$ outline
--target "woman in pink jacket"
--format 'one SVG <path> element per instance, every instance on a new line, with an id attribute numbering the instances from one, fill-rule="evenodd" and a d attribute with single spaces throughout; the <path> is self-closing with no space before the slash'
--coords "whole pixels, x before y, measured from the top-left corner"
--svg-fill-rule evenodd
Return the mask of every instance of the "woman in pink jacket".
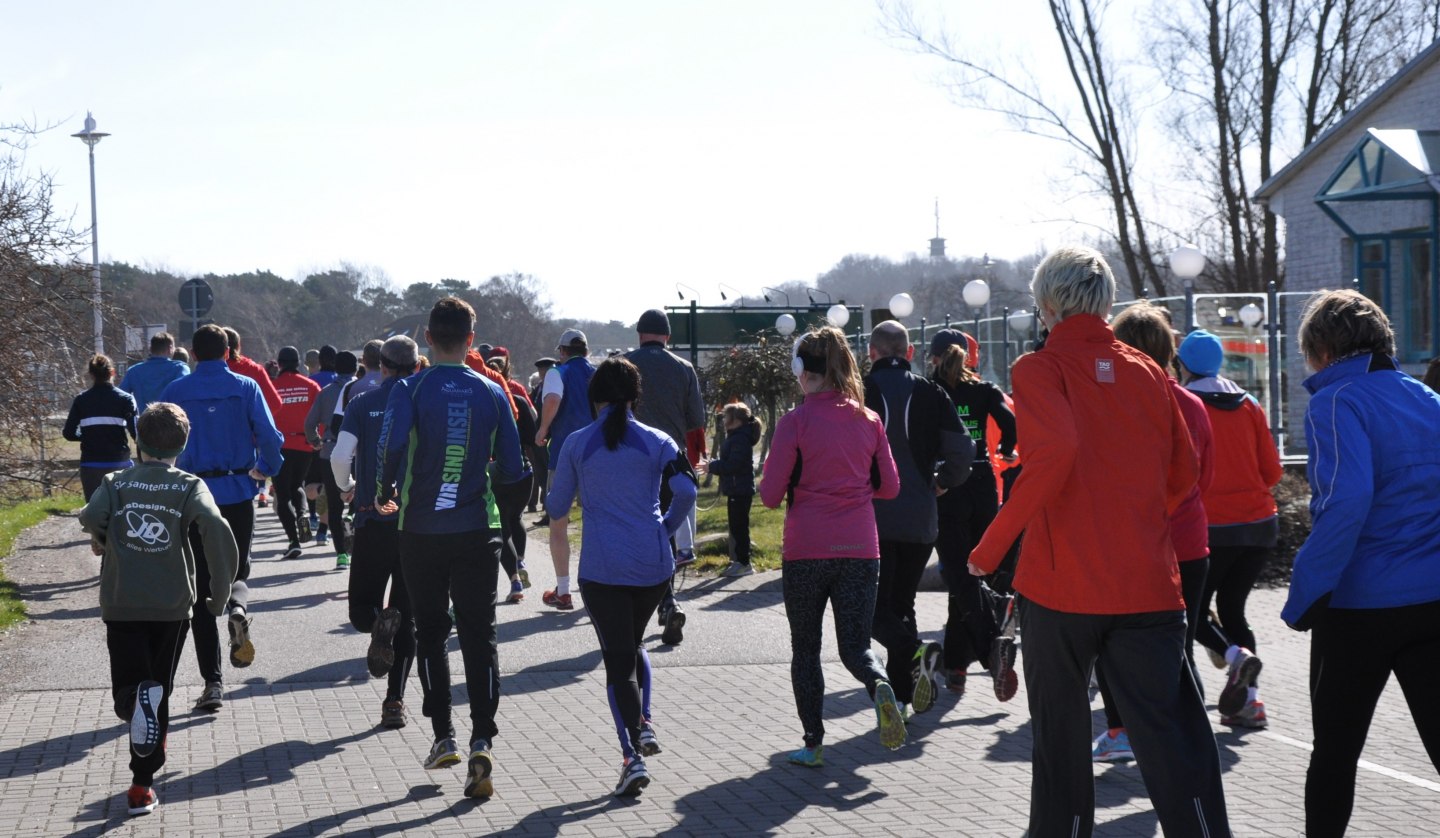
<path id="1" fill-rule="evenodd" d="M 905 743 L 904 721 L 885 672 L 870 649 L 869 631 L 876 601 L 879 548 L 872 498 L 891 499 L 899 492 L 899 478 L 882 422 L 864 406 L 861 379 L 843 333 L 829 326 L 806 334 L 796 342 L 792 369 L 804 393 L 803 403 L 778 421 L 760 492 L 762 502 L 772 509 L 788 498 L 783 540 L 783 592 L 792 643 L 792 682 L 804 735 L 804 747 L 789 754 L 789 762 L 813 767 L 823 765 L 823 720 L 824 679 L 821 664 L 821 639 L 826 603 L 833 607 L 837 643 L 842 663 L 863 684 L 875 702 L 881 744 L 893 750 Z"/>

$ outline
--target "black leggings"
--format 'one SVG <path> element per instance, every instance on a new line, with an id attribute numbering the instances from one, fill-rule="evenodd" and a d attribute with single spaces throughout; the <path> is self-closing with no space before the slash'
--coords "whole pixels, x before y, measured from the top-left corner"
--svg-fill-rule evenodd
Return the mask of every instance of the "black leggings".
<path id="1" fill-rule="evenodd" d="M 750 539 L 750 518 L 754 494 L 727 496 L 726 500 L 728 531 L 730 546 L 730 555 L 733 561 L 749 566 L 751 562 Z"/>
<path id="2" fill-rule="evenodd" d="M 282 449 L 283 462 L 280 471 L 273 479 L 275 498 L 275 509 L 290 542 L 298 543 L 297 517 L 307 516 L 307 508 L 304 490 L 304 481 L 315 452 L 286 449 Z"/>
<path id="3" fill-rule="evenodd" d="M 386 607 L 385 590 L 387 583 L 391 585 L 389 604 L 401 613 L 401 626 L 394 639 L 395 660 L 388 675 L 386 700 L 404 700 L 406 682 L 415 656 L 415 621 L 410 599 L 400 567 L 398 528 L 397 522 L 368 519 L 357 530 L 352 540 L 353 553 L 348 586 L 349 614 L 352 625 L 365 634 L 371 633 L 380 610 Z"/>
<path id="4" fill-rule="evenodd" d="M 217 619 L 206 607 L 204 600 L 210 587 L 209 567 L 204 557 L 203 541 L 197 526 L 192 525 L 189 535 L 192 552 L 196 560 L 196 581 L 197 601 L 192 610 L 191 627 L 198 666 L 203 680 L 207 683 L 219 683 L 223 682 L 221 653 Z M 246 583 L 251 571 L 250 551 L 255 521 L 255 507 L 252 498 L 238 503 L 219 505 L 219 511 L 230 527 L 237 545 L 238 559 L 237 576 L 232 586 L 228 609 L 248 609 L 248 587 Z"/>
<path id="5" fill-rule="evenodd" d="M 518 562 L 524 559 L 526 547 L 525 527 L 521 517 L 527 500 L 530 495 L 534 478 L 533 474 L 513 483 L 494 485 L 493 489 L 500 517 L 502 540 L 500 562 L 508 578 L 514 578 L 518 571 Z"/>
<path id="6" fill-rule="evenodd" d="M 1186 639 L 1185 651 L 1189 672 L 1195 683 L 1196 688 L 1203 695 L 1203 685 L 1194 661 L 1193 646 L 1199 624 L 1203 617 L 1201 594 L 1204 588 L 1208 565 L 1208 558 L 1179 562 L 1183 600 L 1186 605 Z M 1095 674 L 1102 698 L 1108 729 L 1123 728 L 1124 724 L 1105 675 L 1104 667 L 1097 662 Z"/>
<path id="7" fill-rule="evenodd" d="M 648 624 L 665 592 L 668 581 L 649 586 L 630 586 L 606 584 L 580 579 L 579 584 L 585 606 L 597 635 L 605 666 L 607 694 L 623 757 L 635 757 L 642 723 L 650 720 L 651 666 L 642 642 Z"/>
<path id="8" fill-rule="evenodd" d="M 130 744 L 130 767 L 134 784 L 149 787 L 153 784 L 155 774 L 165 763 L 165 740 L 169 724 L 169 710 L 175 675 L 188 627 L 188 620 L 158 622 L 144 621 L 105 621 L 109 654 L 113 700 L 116 715 L 128 722 L 133 712 L 137 686 L 143 681 L 152 680 L 164 685 L 163 698 L 157 710 L 160 744 L 149 756 L 140 757 Z"/>
<path id="9" fill-rule="evenodd" d="M 316 461 L 323 463 L 322 473 L 325 499 L 326 498 L 328 531 L 337 554 L 350 552 L 351 535 L 347 532 L 345 518 L 346 506 L 334 477 L 329 460 L 320 460 L 317 456 Z"/>
<path id="10" fill-rule="evenodd" d="M 1433 765 L 1440 769 L 1440 601 L 1416 605 L 1378 609 L 1328 609 L 1316 623 L 1312 637 L 1310 679 L 1314 748 L 1305 785 L 1306 834 L 1312 838 L 1343 835 L 1351 817 L 1357 766 L 1379 698 L 1392 672 L 1401 686 L 1417 730 Z"/>
<path id="11" fill-rule="evenodd" d="M 1208 614 L 1213 596 L 1219 626 L 1215 626 L 1208 618 L 1199 624 L 1195 639 L 1207 648 L 1222 654 L 1233 644 L 1246 648 L 1253 652 L 1257 651 L 1256 639 L 1245 613 L 1247 600 L 1272 552 L 1272 548 L 1267 546 L 1212 546 L 1208 572 L 1201 600 L 1200 614 Z"/>
<path id="12" fill-rule="evenodd" d="M 931 544 L 916 544 L 881 540 L 880 547 L 879 577 L 871 634 L 886 650 L 886 671 L 899 703 L 913 702 L 914 682 L 911 669 L 914 654 L 920 645 L 915 610 L 915 601 L 918 587 L 931 551 Z"/>
<path id="13" fill-rule="evenodd" d="M 943 578 L 948 588 L 948 610 L 944 641 L 944 668 L 963 671 L 972 661 L 988 662 L 990 645 L 999 629 L 994 607 L 995 595 L 981 579 L 970 575 L 967 567 L 970 554 L 998 512 L 998 497 L 994 475 L 989 467 L 977 464 L 965 483 L 948 491 L 937 498 L 939 524 L 936 548 Z"/>
<path id="14" fill-rule="evenodd" d="M 888 680 L 870 647 L 870 632 L 874 614 L 879 568 L 878 559 L 832 558 L 828 559 L 787 559 L 782 564 L 783 597 L 791 634 L 792 657 L 791 666 L 792 683 L 806 747 L 820 746 L 824 738 L 823 709 L 825 688 L 821 657 L 823 619 L 827 603 L 831 605 L 839 654 L 843 664 L 873 698 L 876 682 Z"/>

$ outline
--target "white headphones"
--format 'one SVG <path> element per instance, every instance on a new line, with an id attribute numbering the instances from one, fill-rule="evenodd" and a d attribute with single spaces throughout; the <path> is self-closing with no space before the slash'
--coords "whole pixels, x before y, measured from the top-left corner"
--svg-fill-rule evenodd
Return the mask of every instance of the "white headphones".
<path id="1" fill-rule="evenodd" d="M 804 371 L 803 361 L 798 355 L 803 336 L 794 341 L 792 349 L 792 360 L 791 365 L 792 373 L 798 380 Z"/>

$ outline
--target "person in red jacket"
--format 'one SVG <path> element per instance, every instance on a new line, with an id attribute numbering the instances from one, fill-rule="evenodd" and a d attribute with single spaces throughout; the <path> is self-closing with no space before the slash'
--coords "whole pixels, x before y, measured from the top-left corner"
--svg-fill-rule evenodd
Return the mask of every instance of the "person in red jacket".
<path id="1" fill-rule="evenodd" d="M 1052 328 L 1045 348 L 1018 359 L 1012 371 L 1018 435 L 1025 443 L 1026 465 L 1009 498 L 969 558 L 972 574 L 992 573 L 1023 528 L 1026 532 L 1013 586 L 1022 598 L 1023 667 L 1033 728 L 1032 783 L 1029 835 L 1090 836 L 1095 808 L 1088 678 L 1098 659 L 1105 667 L 1116 704 L 1124 717 L 1157 818 L 1166 836 L 1230 835 L 1218 753 L 1203 702 L 1184 659 L 1185 611 L 1168 519 L 1195 487 L 1200 469 L 1184 420 L 1164 372 L 1145 354 L 1118 341 L 1104 319 L 1114 302 L 1115 279 L 1102 254 L 1089 247 L 1064 247 L 1049 254 L 1035 270 L 1032 289 L 1041 317 Z"/>
<path id="2" fill-rule="evenodd" d="M 1223 346 L 1216 336 L 1200 329 L 1188 334 L 1178 350 L 1186 388 L 1203 400 L 1214 431 L 1215 477 L 1203 497 L 1209 528 L 1210 566 L 1202 598 L 1201 613 L 1207 613 L 1213 596 L 1219 625 L 1207 619 L 1200 624 L 1195 638 L 1209 650 L 1217 667 L 1229 666 L 1226 683 L 1216 701 L 1222 725 L 1258 729 L 1268 725 L 1263 702 L 1259 698 L 1260 658 L 1254 654 L 1257 640 L 1245 614 L 1247 599 L 1278 541 L 1278 508 L 1271 491 L 1283 475 L 1279 454 L 1269 430 L 1266 414 L 1257 401 L 1234 382 L 1220 375 L 1224 360 Z"/>
<path id="3" fill-rule="evenodd" d="M 228 349 L 227 366 L 230 371 L 254 380 L 259 388 L 272 417 L 279 411 L 280 403 L 273 381 L 262 365 L 244 356 L 241 351 L 242 345 L 241 336 L 235 328 L 226 326 L 222 327 L 227 339 Z M 268 506 L 268 497 L 265 484 L 262 482 L 257 499 L 258 506 L 263 507 Z"/>
<path id="4" fill-rule="evenodd" d="M 301 357 L 296 347 L 287 346 L 281 349 L 277 358 L 281 371 L 275 383 L 280 405 L 274 415 L 276 426 L 283 435 L 282 449 L 283 465 L 274 479 L 277 514 L 290 542 L 284 558 L 298 558 L 301 554 L 301 543 L 312 540 L 303 485 L 315 452 L 305 433 L 304 422 L 321 388 L 318 383 L 299 372 Z"/>

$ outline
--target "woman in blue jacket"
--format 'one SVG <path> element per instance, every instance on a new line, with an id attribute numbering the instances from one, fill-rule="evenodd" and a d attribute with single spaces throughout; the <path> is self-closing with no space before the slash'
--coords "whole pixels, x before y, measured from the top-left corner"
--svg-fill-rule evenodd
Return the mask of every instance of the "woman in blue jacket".
<path id="1" fill-rule="evenodd" d="M 1352 810 L 1356 770 L 1376 704 L 1392 672 L 1400 684 L 1432 763 L 1440 767 L 1440 515 L 1440 449 L 1433 443 L 1440 430 L 1440 395 L 1396 368 L 1393 331 L 1380 307 L 1352 290 L 1324 293 L 1311 304 L 1300 326 L 1300 348 L 1314 374 L 1303 383 L 1311 395 L 1306 420 L 1311 490 L 1312 533 L 1296 556 L 1289 596 L 1281 616 L 1293 629 L 1313 630 L 1310 679 L 1314 748 L 1305 786 L 1306 834 L 1313 837 L 1344 834 Z"/>
<path id="2" fill-rule="evenodd" d="M 74 398 L 62 432 L 66 440 L 80 442 L 80 474 L 83 494 L 86 499 L 101 485 L 104 475 L 133 465 L 129 443 L 136 435 L 136 403 L 134 397 L 113 385 L 115 368 L 111 360 L 103 354 L 96 354 L 89 360 L 88 373 L 93 385 Z"/>
<path id="3" fill-rule="evenodd" d="M 637 796 L 651 781 L 643 757 L 662 752 L 650 720 L 651 667 L 642 640 L 676 568 L 669 541 L 693 508 L 698 486 L 689 462 L 667 433 L 637 422 L 630 411 L 640 395 L 640 372 L 629 360 L 612 357 L 597 368 L 588 385 L 588 401 L 598 409 L 599 419 L 567 436 L 556 458 L 546 507 L 552 520 L 562 525 L 552 531 L 552 547 L 564 542 L 570 508 L 578 492 L 584 519 L 578 575 L 581 594 L 598 637 L 606 673 L 607 693 L 623 756 L 622 770 L 615 796 Z M 667 482 L 675 497 L 662 517 L 659 496 L 662 481 Z"/>

